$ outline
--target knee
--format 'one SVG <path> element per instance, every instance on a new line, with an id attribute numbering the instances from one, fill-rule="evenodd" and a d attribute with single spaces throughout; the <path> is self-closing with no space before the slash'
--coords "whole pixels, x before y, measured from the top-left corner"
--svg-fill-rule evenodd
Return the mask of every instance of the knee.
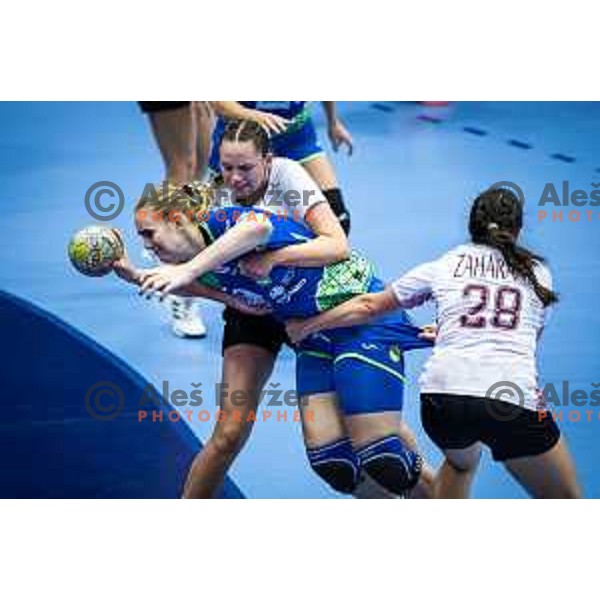
<path id="1" fill-rule="evenodd" d="M 362 468 L 382 487 L 395 495 L 402 495 L 414 488 L 419 480 L 423 462 L 420 455 L 406 447 L 397 435 L 392 435 L 371 443 L 357 452 Z"/>
<path id="2" fill-rule="evenodd" d="M 359 461 L 348 438 L 342 439 L 327 445 L 312 449 L 307 451 L 309 461 L 313 470 L 336 491 L 345 494 L 351 494 L 357 486 L 360 469 Z"/>
<path id="3" fill-rule="evenodd" d="M 464 474 L 475 471 L 478 467 L 481 457 L 481 449 L 478 445 L 471 448 L 463 450 L 446 450 L 445 455 L 446 461 L 448 465 L 458 472 Z"/>
<path id="4" fill-rule="evenodd" d="M 235 455 L 241 448 L 249 435 L 251 427 L 251 423 L 233 422 L 226 422 L 219 425 L 212 434 L 210 441 L 216 451 L 221 455 Z"/>

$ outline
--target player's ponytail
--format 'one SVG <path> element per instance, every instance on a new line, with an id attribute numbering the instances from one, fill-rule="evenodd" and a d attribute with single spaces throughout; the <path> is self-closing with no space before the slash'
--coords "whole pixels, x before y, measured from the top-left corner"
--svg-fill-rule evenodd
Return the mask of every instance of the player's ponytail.
<path id="1" fill-rule="evenodd" d="M 476 199 L 471 210 L 469 225 L 469 229 L 473 243 L 484 244 L 497 249 L 501 252 L 505 261 L 514 274 L 529 281 L 538 297 L 545 307 L 558 301 L 558 296 L 552 291 L 540 284 L 536 276 L 534 268 L 537 263 L 544 263 L 544 258 L 517 244 L 517 239 L 522 226 L 523 211 L 521 203 L 513 191 L 506 188 L 495 188 L 480 194 Z"/>

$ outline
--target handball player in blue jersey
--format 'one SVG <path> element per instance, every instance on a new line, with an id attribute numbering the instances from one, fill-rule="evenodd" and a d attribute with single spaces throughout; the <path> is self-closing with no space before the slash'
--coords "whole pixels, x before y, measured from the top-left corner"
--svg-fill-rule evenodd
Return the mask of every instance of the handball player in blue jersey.
<path id="1" fill-rule="evenodd" d="M 155 252 L 165 266 L 143 271 L 136 270 L 125 258 L 116 265 L 117 272 L 122 278 L 139 285 L 143 295 L 176 293 L 209 297 L 233 306 L 259 312 L 271 311 L 277 319 L 304 318 L 322 313 L 358 295 L 384 290 L 383 284 L 376 276 L 372 264 L 358 252 L 352 252 L 348 259 L 325 267 L 318 265 L 309 257 L 304 265 L 296 259 L 293 266 L 280 261 L 264 278 L 258 280 L 246 273 L 245 264 L 256 251 L 282 252 L 313 239 L 315 235 L 303 223 L 253 207 L 228 207 L 207 211 L 208 202 L 199 202 L 192 211 L 181 209 L 192 205 L 164 198 L 159 201 L 146 197 L 137 204 L 136 226 L 147 247 Z M 362 470 L 392 495 L 405 495 L 419 482 L 422 458 L 399 437 L 404 381 L 403 352 L 431 345 L 430 341 L 423 338 L 422 330 L 411 323 L 406 313 L 401 310 L 365 327 L 344 328 L 307 338 L 297 348 L 297 385 L 304 410 L 312 413 L 314 422 L 310 427 L 303 423 L 309 461 L 314 470 L 338 492 L 354 493 Z M 194 497 L 193 468 L 186 484 L 186 496 Z M 329 416 L 340 410 L 344 419 L 332 428 Z"/>

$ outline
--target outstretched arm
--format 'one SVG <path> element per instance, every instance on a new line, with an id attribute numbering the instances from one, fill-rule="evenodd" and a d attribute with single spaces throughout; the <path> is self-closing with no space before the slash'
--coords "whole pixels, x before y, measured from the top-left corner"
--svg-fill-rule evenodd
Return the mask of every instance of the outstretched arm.
<path id="1" fill-rule="evenodd" d="M 343 144 L 347 147 L 349 156 L 353 151 L 353 142 L 352 137 L 339 118 L 336 109 L 335 102 L 331 101 L 323 101 L 322 103 L 327 120 L 328 134 L 333 147 L 336 152 Z"/>
<path id="2" fill-rule="evenodd" d="M 215 301 L 231 307 L 243 313 L 254 315 L 264 315 L 272 312 L 267 308 L 251 307 L 239 299 L 220 290 L 205 285 L 196 281 L 181 287 L 177 292 L 177 295 L 191 297 L 201 297 Z M 136 268 L 125 256 L 113 264 L 114 271 L 117 276 L 128 283 L 140 286 L 146 270 Z"/>
<path id="3" fill-rule="evenodd" d="M 382 292 L 365 294 L 354 298 L 332 309 L 321 314 L 303 321 L 292 321 L 287 324 L 288 335 L 295 342 L 299 342 L 307 336 L 322 330 L 343 327 L 348 327 L 366 323 L 380 315 L 401 308 L 409 309 L 421 305 L 432 297 L 433 291 L 433 283 L 436 278 L 437 262 L 423 263 L 395 281 Z M 431 341 L 435 339 L 437 331 L 436 326 L 426 326 L 422 332 L 422 338 Z"/>
<path id="4" fill-rule="evenodd" d="M 288 322 L 287 327 L 288 334 L 293 342 L 299 342 L 308 336 L 323 330 L 353 326 L 367 323 L 380 315 L 401 308 L 400 304 L 392 290 L 388 288 L 383 292 L 363 294 L 352 299 L 330 310 L 305 320 Z"/>
<path id="5" fill-rule="evenodd" d="M 228 294 L 218 289 L 213 288 L 197 282 L 194 282 L 178 290 L 177 295 L 206 298 L 223 304 L 243 313 L 258 316 L 268 315 L 272 312 L 268 307 L 263 308 L 251 306 L 234 296 Z"/>
<path id="6" fill-rule="evenodd" d="M 142 275 L 140 294 L 158 292 L 162 297 L 176 291 L 194 282 L 201 276 L 249 252 L 267 241 L 272 231 L 272 224 L 266 219 L 262 221 L 250 220 L 240 221 L 226 232 L 213 243 L 202 251 L 191 260 L 180 265 L 162 266 L 147 271 Z"/>

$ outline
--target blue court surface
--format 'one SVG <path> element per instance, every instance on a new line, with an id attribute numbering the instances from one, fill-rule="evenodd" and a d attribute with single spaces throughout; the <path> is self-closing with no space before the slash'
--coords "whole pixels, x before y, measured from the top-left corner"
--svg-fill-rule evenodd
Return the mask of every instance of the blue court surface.
<path id="1" fill-rule="evenodd" d="M 11 475 L 0 490 L 3 497 L 28 495 L 53 497 L 57 478 L 65 477 L 70 497 L 176 497 L 188 459 L 210 433 L 212 421 L 200 422 L 199 410 L 215 411 L 214 387 L 220 376 L 221 307 L 205 300 L 200 304 L 210 332 L 203 341 L 173 338 L 164 306 L 142 299 L 113 276 L 93 280 L 77 274 L 67 261 L 66 246 L 74 231 L 93 222 L 84 205 L 85 192 L 95 181 L 116 181 L 125 194 L 128 206 L 112 224 L 123 229 L 134 261 L 141 262 L 141 246 L 133 232 L 130 207 L 146 183 L 161 180 L 163 166 L 146 120 L 134 102 L 102 103 L 0 103 L 0 173 L 2 242 L 0 253 L 0 323 L 2 330 L 3 433 L 0 437 L 1 454 L 12 463 Z M 546 185 L 553 182 L 562 200 L 563 182 L 589 196 L 600 179 L 600 103 L 548 103 L 464 102 L 436 108 L 405 102 L 339 103 L 340 115 L 355 138 L 355 155 L 333 157 L 353 218 L 352 243 L 373 259 L 387 281 L 464 240 L 469 206 L 475 195 L 497 181 L 513 181 L 523 188 L 526 198 L 525 243 L 549 259 L 561 300 L 544 335 L 540 358 L 542 382 L 553 382 L 560 392 L 564 383 L 589 395 L 600 382 L 600 311 L 600 206 L 538 206 Z M 323 498 L 336 497 L 308 468 L 293 408 L 273 407 L 271 412 L 285 411 L 287 420 L 258 422 L 249 443 L 233 467 L 224 495 L 254 498 Z M 600 406 L 564 406 L 560 425 L 570 445 L 586 497 L 600 497 Z M 147 382 L 160 389 L 202 390 L 203 406 L 193 408 L 189 424 L 138 422 L 137 399 Z M 85 390 L 99 381 L 115 379 L 128 389 L 124 413 L 109 423 L 91 423 L 85 405 Z M 427 352 L 409 354 L 405 417 L 414 428 L 426 457 L 437 466 L 441 460 L 419 425 L 417 376 Z M 474 498 L 517 498 L 525 495 L 486 454 L 474 488 Z M 280 357 L 268 389 L 294 390 L 294 357 L 288 349 Z M 414 317 L 425 324 L 431 317 L 431 310 L 418 310 Z M 325 138 L 320 108 L 313 108 L 320 135 Z M 552 211 L 562 211 L 562 221 L 552 219 Z M 539 210 L 546 210 L 548 217 L 539 221 Z"/>

